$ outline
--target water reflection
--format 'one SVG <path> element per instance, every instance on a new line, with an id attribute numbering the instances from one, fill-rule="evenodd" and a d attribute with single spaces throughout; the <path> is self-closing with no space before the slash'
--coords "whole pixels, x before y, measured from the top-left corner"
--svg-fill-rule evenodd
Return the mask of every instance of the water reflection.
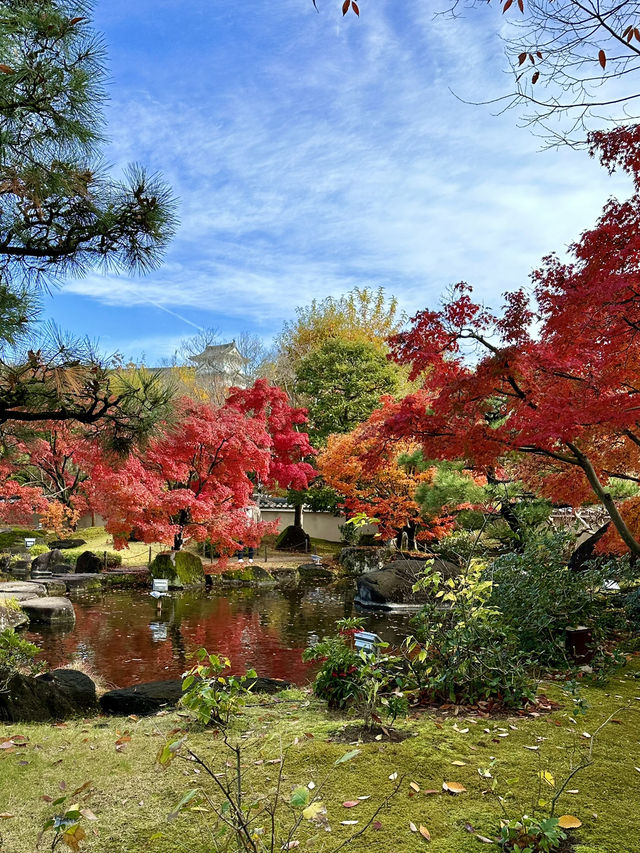
<path id="1" fill-rule="evenodd" d="M 160 606 L 144 591 L 119 591 L 75 599 L 76 623 L 72 631 L 30 630 L 26 636 L 43 648 L 42 657 L 53 667 L 65 665 L 74 659 L 85 660 L 108 685 L 125 686 L 143 681 L 179 677 L 190 664 L 193 652 L 202 646 L 229 656 L 237 673 L 253 667 L 262 675 L 285 678 L 298 684 L 308 681 L 312 672 L 310 666 L 301 662 L 301 650 L 311 642 L 331 631 L 336 620 L 353 613 L 354 587 L 350 584 L 331 586 L 299 586 L 288 589 L 229 589 L 222 593 L 185 591 L 160 600 Z M 377 633 L 386 641 L 393 642 L 407 630 L 408 615 L 366 613 L 366 628 Z"/>

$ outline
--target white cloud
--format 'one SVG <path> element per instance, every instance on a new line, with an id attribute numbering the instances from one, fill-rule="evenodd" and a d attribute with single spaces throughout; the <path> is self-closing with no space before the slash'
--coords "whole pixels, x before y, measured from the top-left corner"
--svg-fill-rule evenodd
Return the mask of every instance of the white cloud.
<path id="1" fill-rule="evenodd" d="M 460 103 L 448 90 L 479 98 L 499 92 L 499 42 L 481 8 L 465 21 L 434 20 L 421 3 L 401 10 L 390 0 L 366 8 L 359 21 L 336 21 L 325 8 L 319 20 L 297 11 L 299 0 L 289 0 L 274 14 L 283 31 L 281 41 L 260 53 L 254 68 L 232 67 L 227 75 L 209 78 L 241 45 L 223 43 L 191 70 L 189 90 L 182 84 L 166 90 L 118 91 L 110 113 L 111 157 L 118 165 L 134 159 L 160 167 L 181 198 L 181 227 L 163 268 L 145 279 L 95 275 L 67 284 L 67 291 L 87 295 L 110 305 L 158 304 L 180 313 L 180 306 L 201 309 L 242 326 L 244 320 L 276 331 L 297 305 L 362 284 L 385 285 L 411 313 L 433 302 L 449 283 L 463 278 L 477 284 L 482 297 L 495 303 L 506 288 L 526 284 L 528 273 L 549 250 L 561 250 L 595 219 L 606 196 L 624 182 L 610 179 L 585 153 L 568 150 L 539 153 L 532 135 L 515 127 L 516 115 L 493 117 L 488 109 Z"/>

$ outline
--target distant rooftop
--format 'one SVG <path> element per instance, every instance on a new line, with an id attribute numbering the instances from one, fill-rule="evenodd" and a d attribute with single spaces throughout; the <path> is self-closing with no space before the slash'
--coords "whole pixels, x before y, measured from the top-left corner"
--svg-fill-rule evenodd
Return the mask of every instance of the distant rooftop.
<path id="1" fill-rule="evenodd" d="M 208 345 L 199 355 L 189 356 L 190 360 L 198 363 L 203 361 L 208 362 L 214 361 L 221 357 L 231 354 L 236 355 L 242 362 L 247 363 L 249 360 L 242 356 L 237 347 L 235 340 L 230 342 L 216 345 Z"/>

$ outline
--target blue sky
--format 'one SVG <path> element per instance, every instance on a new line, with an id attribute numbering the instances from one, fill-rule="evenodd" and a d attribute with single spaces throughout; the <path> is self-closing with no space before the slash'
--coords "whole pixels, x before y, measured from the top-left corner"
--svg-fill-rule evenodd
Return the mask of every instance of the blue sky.
<path id="1" fill-rule="evenodd" d="M 300 304 L 359 286 L 383 286 L 409 314 L 435 303 L 449 283 L 469 280 L 488 304 L 498 305 L 505 289 L 526 284 L 529 271 L 551 250 L 561 250 L 595 219 L 608 194 L 626 192 L 623 179 L 609 177 L 583 150 L 540 150 L 540 140 L 518 125 L 516 112 L 494 117 L 489 107 L 464 104 L 451 93 L 476 101 L 504 93 L 509 88 L 498 32 L 503 22 L 496 6 L 479 7 L 455 22 L 434 16 L 435 2 L 361 1 L 361 16 L 342 18 L 337 0 L 318 0 L 320 15 L 309 0 L 248 0 L 236 4 L 214 0 L 96 0 L 96 25 L 105 35 L 109 53 L 108 160 L 116 173 L 132 160 L 163 173 L 180 199 L 180 227 L 162 268 L 144 278 L 97 274 L 70 280 L 45 303 L 46 315 L 64 328 L 100 340 L 102 349 L 154 364 L 171 355 L 180 341 L 202 327 L 216 326 L 225 340 L 246 329 L 269 340 Z"/>

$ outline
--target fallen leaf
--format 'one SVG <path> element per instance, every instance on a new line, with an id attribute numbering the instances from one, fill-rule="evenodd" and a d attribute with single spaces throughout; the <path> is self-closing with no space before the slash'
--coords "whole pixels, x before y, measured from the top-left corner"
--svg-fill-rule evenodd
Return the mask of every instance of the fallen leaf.
<path id="1" fill-rule="evenodd" d="M 494 840 L 491 839 L 481 835 L 477 835 L 475 836 L 477 840 L 483 843 L 494 844 Z"/>
<path id="2" fill-rule="evenodd" d="M 394 772 L 388 776 L 389 780 L 394 781 L 398 778 L 398 773 L 396 772 Z"/>
<path id="3" fill-rule="evenodd" d="M 1 813 L 0 814 L 0 819 L 8 819 L 16 817 L 13 813 L 5 812 Z"/>
<path id="4" fill-rule="evenodd" d="M 539 746 L 524 746 L 524 748 L 528 750 L 535 751 L 539 750 Z"/>
<path id="5" fill-rule="evenodd" d="M 418 832 L 418 828 L 417 827 L 414 823 L 410 821 L 409 823 L 409 827 L 412 832 L 416 833 Z"/>
<path id="6" fill-rule="evenodd" d="M 289 850 L 294 849 L 300 846 L 300 841 L 296 840 L 295 840 L 284 844 L 281 849 L 284 850 Z"/>
<path id="7" fill-rule="evenodd" d="M 420 788 L 418 784 L 414 782 L 410 782 L 409 786 L 414 792 L 418 793 L 420 792 Z"/>
<path id="8" fill-rule="evenodd" d="M 457 760 L 452 762 L 452 765 L 460 767 L 465 766 L 466 766 L 466 762 L 465 762 Z"/>
<path id="9" fill-rule="evenodd" d="M 455 782 L 448 782 L 444 781 L 442 786 L 443 790 L 449 793 L 454 794 L 458 794 L 466 792 L 466 788 L 462 784 Z"/>
<path id="10" fill-rule="evenodd" d="M 83 816 L 89 820 L 93 821 L 97 820 L 97 818 L 90 808 L 84 808 L 80 810 L 80 812 Z"/>
<path id="11" fill-rule="evenodd" d="M 572 815 L 561 815 L 558 820 L 558 825 L 563 829 L 574 829 L 578 828 L 582 826 L 582 822 L 576 817 Z"/>
<path id="12" fill-rule="evenodd" d="M 343 825 L 350 826 L 358 824 L 358 820 L 347 820 L 339 822 Z"/>
<path id="13" fill-rule="evenodd" d="M 357 806 L 361 803 L 360 802 L 359 800 L 354 800 L 350 801 L 346 801 L 342 803 L 345 808 L 352 808 Z"/>
<path id="14" fill-rule="evenodd" d="M 373 825 L 374 830 L 379 831 L 381 828 L 382 830 L 382 825 L 380 821 L 376 820 Z"/>
<path id="15" fill-rule="evenodd" d="M 422 792 L 425 795 L 431 795 L 440 793 L 439 790 L 435 789 L 427 789 Z"/>
<path id="16" fill-rule="evenodd" d="M 423 825 L 420 825 L 419 830 L 419 832 L 425 840 L 430 841 L 431 841 L 431 837 L 430 833 L 427 828 Z"/>

